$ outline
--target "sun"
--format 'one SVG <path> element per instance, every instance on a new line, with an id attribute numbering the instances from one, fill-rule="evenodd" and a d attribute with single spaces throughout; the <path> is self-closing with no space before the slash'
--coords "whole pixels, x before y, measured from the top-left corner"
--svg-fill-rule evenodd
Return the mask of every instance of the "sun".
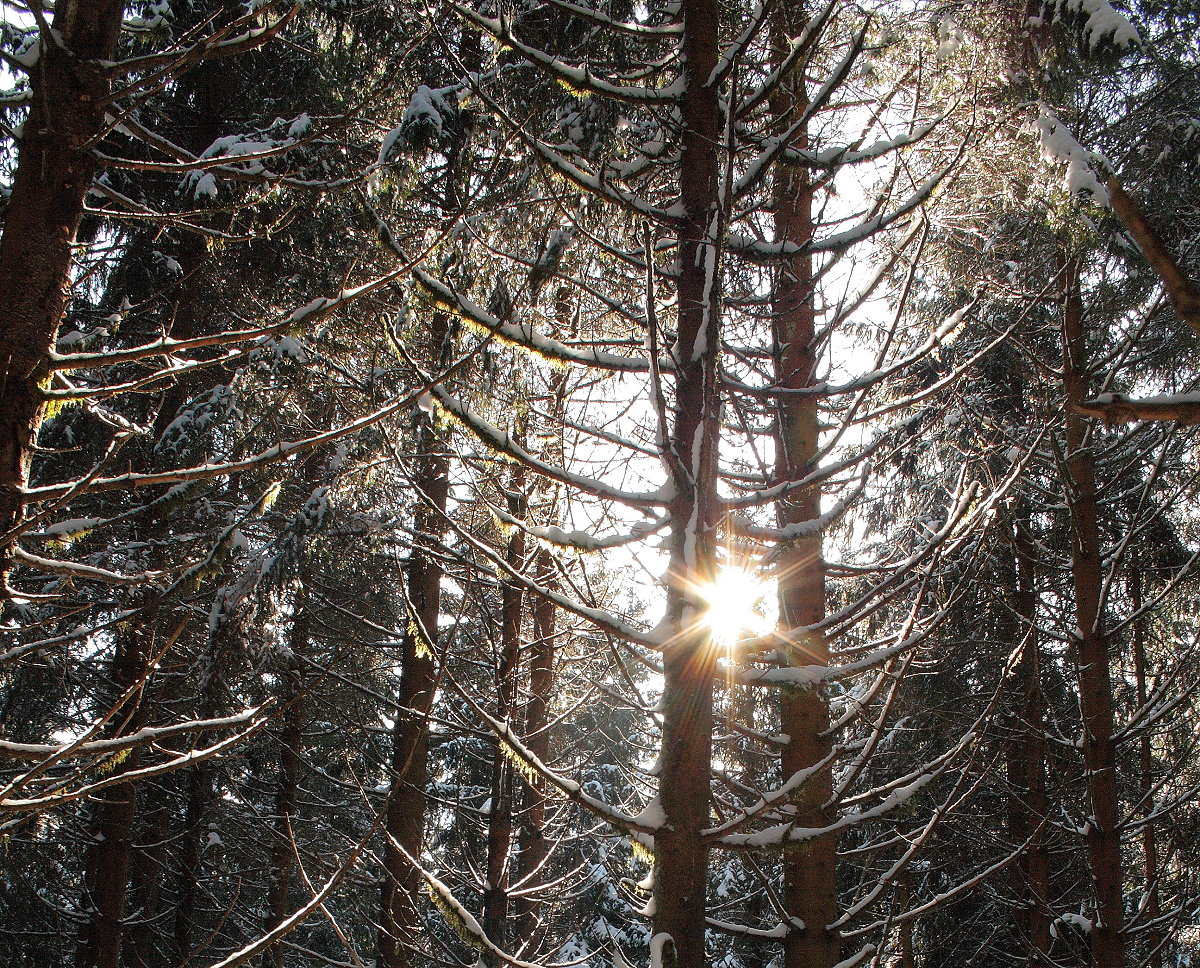
<path id="1" fill-rule="evenodd" d="M 730 567 L 721 570 L 715 579 L 699 588 L 699 594 L 707 606 L 702 619 L 709 629 L 716 644 L 729 650 L 745 635 L 765 635 L 776 625 L 776 608 L 774 584 L 743 568 Z"/>

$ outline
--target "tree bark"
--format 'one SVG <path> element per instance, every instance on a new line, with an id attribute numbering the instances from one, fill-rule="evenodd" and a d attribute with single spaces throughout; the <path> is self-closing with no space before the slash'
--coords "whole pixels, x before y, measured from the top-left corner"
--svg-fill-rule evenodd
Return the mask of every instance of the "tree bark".
<path id="1" fill-rule="evenodd" d="M 671 522 L 665 627 L 670 633 L 663 644 L 664 679 L 662 748 L 659 795 L 666 821 L 656 834 L 652 943 L 661 951 L 664 968 L 698 968 L 705 964 L 705 925 L 708 849 L 702 834 L 709 822 L 715 652 L 711 630 L 700 620 L 704 606 L 698 589 L 715 577 L 716 480 L 720 419 L 720 398 L 715 366 L 720 335 L 719 286 L 722 209 L 718 193 L 720 116 L 717 87 L 708 82 L 717 62 L 719 6 L 711 0 L 683 0 L 683 79 L 680 187 L 683 213 L 678 230 L 679 268 L 674 413 L 667 444 L 673 494 L 668 506 Z"/>
<path id="2" fill-rule="evenodd" d="M 1184 272 L 1133 198 L 1129 196 L 1115 174 L 1109 174 L 1105 182 L 1113 210 L 1138 245 L 1150 266 L 1162 280 L 1165 290 L 1181 319 L 1200 334 L 1200 290 Z"/>
<path id="3" fill-rule="evenodd" d="M 510 864 L 514 824 L 513 803 L 515 786 L 512 764 L 497 736 L 493 753 L 485 885 L 482 926 L 487 937 L 501 949 L 506 946 L 509 903 Z M 507 579 L 501 586 L 501 626 L 499 665 L 497 671 L 498 704 L 495 717 L 501 722 L 511 724 L 517 712 L 516 697 L 517 678 L 520 664 L 524 597 L 522 585 Z M 508 512 L 523 522 L 527 514 L 527 472 L 522 464 L 513 468 L 509 485 Z M 504 558 L 509 568 L 520 571 L 524 565 L 526 550 L 525 532 L 517 526 L 509 538 Z M 495 965 L 499 962 L 492 954 L 484 954 L 484 964 Z M 515 435 L 519 441 L 525 435 L 519 419 Z"/>
<path id="4" fill-rule="evenodd" d="M 91 798 L 92 815 L 89 845 L 85 862 L 84 889 L 80 907 L 86 919 L 80 928 L 76 954 L 76 968 L 119 968 L 129 871 L 133 846 L 133 828 L 136 815 L 137 783 L 130 781 L 110 787 Z M 133 688 L 137 690 L 117 713 L 108 731 L 111 736 L 127 735 L 144 726 L 145 714 L 141 693 L 144 688 L 154 626 L 154 609 L 129 623 L 119 636 L 109 675 L 110 694 L 114 703 Z M 135 746 L 124 758 L 114 757 L 116 772 L 122 773 L 137 769 L 141 760 L 141 750 Z"/>
<path id="5" fill-rule="evenodd" d="M 170 832 L 170 806 L 162 800 L 158 800 L 149 810 L 144 802 L 140 811 L 142 815 L 137 842 L 133 843 L 129 884 L 129 902 L 131 909 L 123 943 L 123 959 L 127 968 L 155 968 L 161 961 L 161 938 L 157 923 L 163 910 L 162 890 L 168 852 L 167 843 Z M 143 795 L 149 792 L 143 786 Z"/>
<path id="6" fill-rule="evenodd" d="M 1014 842 L 1030 841 L 1017 866 L 1017 897 L 1026 899 L 1020 922 L 1032 965 L 1048 966 L 1051 940 L 1049 899 L 1050 879 L 1050 861 L 1045 829 L 1048 807 L 1046 772 L 1045 701 L 1041 683 L 1041 658 L 1037 622 L 1036 551 L 1028 530 L 1028 516 L 1021 514 L 1013 527 L 1013 544 L 1016 561 L 1016 583 L 1014 607 L 1019 618 L 1018 634 L 1022 640 L 1017 676 L 1022 691 L 1021 718 L 1013 744 L 1013 769 L 1009 781 L 1021 794 L 1012 797 Z"/>
<path id="7" fill-rule="evenodd" d="M 417 538 L 406 567 L 406 586 L 411 612 L 402 644 L 402 667 L 393 737 L 391 773 L 392 788 L 385 819 L 386 836 L 377 968 L 406 968 L 414 962 L 410 946 L 418 928 L 417 902 L 423 882 L 407 857 L 419 863 L 423 847 L 428 776 L 428 717 L 436 685 L 434 652 L 438 630 L 442 570 L 436 551 L 441 541 L 448 494 L 449 459 L 430 418 L 423 418 L 418 445 L 421 460 L 413 484 L 423 499 L 414 518 Z M 431 338 L 437 354 L 449 356 L 449 321 L 443 313 L 433 315 Z"/>
<path id="8" fill-rule="evenodd" d="M 554 685 L 556 606 L 549 598 L 539 598 L 533 608 L 534 638 L 530 646 L 529 679 L 530 698 L 525 709 L 524 723 L 525 745 L 542 763 L 548 763 L 550 755 L 549 701 Z M 545 780 L 536 775 L 524 786 L 524 807 L 519 848 L 515 863 L 514 881 L 527 891 L 549 856 L 550 844 L 544 832 L 548 801 Z M 526 945 L 535 945 L 539 931 L 539 903 L 531 897 L 522 897 L 515 900 L 516 934 Z M 542 588 L 553 588 L 556 573 L 550 553 L 544 549 L 538 552 L 535 561 L 535 579 Z"/>
<path id="9" fill-rule="evenodd" d="M 1083 751 L 1092 816 L 1088 819 L 1086 837 L 1097 918 L 1090 935 L 1092 954 L 1097 968 L 1124 968 L 1126 957 L 1124 933 L 1123 878 L 1119 829 L 1119 799 L 1113 738 L 1114 728 L 1108 642 L 1102 615 L 1103 576 L 1098 525 L 1094 458 L 1085 421 L 1074 409 L 1087 397 L 1088 372 L 1084 308 L 1080 291 L 1078 262 L 1065 257 L 1060 268 L 1060 290 L 1063 303 L 1062 328 L 1063 381 L 1066 398 L 1066 490 L 1071 524 L 1072 568 L 1077 626 L 1075 648 L 1083 731 Z"/>
<path id="10" fill-rule="evenodd" d="M 536 881 L 544 877 L 544 869 L 552 847 L 544 832 L 549 801 L 546 781 L 540 775 L 528 774 L 523 789 L 523 813 L 518 852 L 514 863 L 514 881 L 523 891 L 514 901 L 515 930 L 526 952 L 536 952 L 544 932 L 540 921 L 541 899 L 533 889 Z M 555 679 L 557 606 L 548 597 L 538 595 L 532 607 L 533 638 L 529 646 L 529 698 L 524 710 L 523 729 L 527 748 L 543 763 L 549 763 L 551 754 L 550 718 L 551 700 Z M 544 457 L 549 461 L 561 464 L 564 460 L 562 425 L 568 389 L 568 372 L 557 369 L 550 378 L 546 405 L 549 417 Z M 543 547 L 533 556 L 534 581 L 543 589 L 554 590 L 558 581 L 554 555 Z M 556 292 L 555 309 L 560 334 L 566 335 L 573 329 L 571 290 L 563 285 Z M 553 521 L 558 519 L 557 485 L 548 485 L 544 503 L 546 519 Z"/>
<path id="11" fill-rule="evenodd" d="M 275 829 L 270 854 L 270 876 L 265 933 L 282 924 L 289 914 L 289 901 L 294 863 L 294 819 L 301 764 L 305 685 L 303 657 L 307 651 L 309 624 L 305 586 L 306 575 L 301 571 L 289 644 L 291 656 L 288 662 L 283 729 L 280 737 L 279 770 L 277 779 L 274 824 Z M 266 968 L 283 968 L 284 946 L 276 944 L 265 951 L 263 963 Z"/>
<path id="12" fill-rule="evenodd" d="M 43 36 L 40 57 L 31 72 L 32 105 L 24 127 L 0 247 L 0 602 L 6 601 L 12 562 L 12 540 L 4 537 L 18 527 L 24 512 L 23 490 L 28 482 L 31 456 L 43 407 L 41 386 L 48 375 L 48 356 L 67 305 L 73 245 L 97 165 L 91 146 L 105 129 L 103 102 L 110 89 L 108 78 L 96 62 L 114 57 L 124 5 L 120 0 L 62 0 L 56 7 L 52 26 L 61 43 Z"/>
<path id="13" fill-rule="evenodd" d="M 1148 819 L 1153 815 L 1155 807 L 1153 794 L 1154 784 L 1153 755 L 1150 735 L 1144 731 L 1139 738 L 1139 786 L 1140 812 L 1145 822 L 1142 831 L 1144 908 L 1146 921 L 1153 923 L 1161 916 L 1161 903 L 1159 895 L 1159 852 L 1155 824 Z M 1144 710 L 1148 701 L 1147 666 L 1143 617 L 1134 618 L 1132 643 L 1138 707 Z M 1163 968 L 1163 935 L 1160 927 L 1147 930 L 1147 946 L 1149 953 L 1145 968 Z M 1132 607 L 1135 613 L 1140 612 L 1143 605 L 1142 574 L 1135 563 L 1131 568 L 1129 580 Z"/>
<path id="14" fill-rule="evenodd" d="M 186 968 L 193 956 L 201 901 L 205 849 L 208 845 L 209 824 L 218 814 L 217 761 L 207 760 L 196 764 L 187 771 L 187 790 L 178 856 L 177 893 L 171 940 L 171 968 Z M 196 685 L 199 697 L 196 708 L 196 719 L 216 718 L 228 705 L 228 685 L 222 673 L 231 653 L 235 653 L 244 647 L 240 637 L 244 635 L 244 628 L 233 622 L 223 621 L 209 638 L 199 660 L 200 667 Z"/>
<path id="15" fill-rule="evenodd" d="M 188 772 L 187 797 L 184 810 L 184 821 L 181 833 L 182 843 L 178 861 L 177 896 L 172 928 L 171 964 L 176 968 L 185 968 L 190 962 L 200 894 L 200 877 L 206 820 L 211 814 L 216 795 L 213 782 L 213 771 L 208 763 L 200 763 Z"/>
<path id="16" fill-rule="evenodd" d="M 793 926 L 783 941 L 785 968 L 830 968 L 840 960 L 840 940 L 828 927 L 838 918 L 836 835 L 829 834 L 784 850 L 782 902 Z M 772 294 L 772 329 L 775 382 L 782 391 L 810 387 L 816 382 L 814 281 L 811 257 L 800 253 L 777 267 Z M 822 534 L 815 532 L 784 542 L 777 561 L 780 624 L 784 630 L 816 625 L 825 618 L 825 567 Z M 817 689 L 785 685 L 780 688 L 781 731 L 790 738 L 782 753 L 782 773 L 785 779 L 829 757 L 832 747 L 828 701 Z M 819 448 L 819 425 L 817 396 L 783 393 L 777 405 L 776 477 L 780 480 L 800 479 L 814 470 Z M 772 211 L 776 239 L 802 245 L 813 239 L 813 190 L 807 169 L 780 165 L 776 170 Z M 832 765 L 815 774 L 791 796 L 792 819 L 800 827 L 826 827 L 835 820 Z M 769 103 L 779 126 L 790 124 L 808 108 L 802 72 L 798 69 L 782 81 Z M 780 527 L 815 521 L 820 515 L 821 489 L 814 487 L 795 492 L 776 507 Z M 828 642 L 819 632 L 792 643 L 785 659 L 792 666 L 829 664 Z M 795 13 L 777 12 L 776 37 L 782 39 L 800 30 Z M 799 133 L 797 147 L 806 147 L 806 133 Z"/>

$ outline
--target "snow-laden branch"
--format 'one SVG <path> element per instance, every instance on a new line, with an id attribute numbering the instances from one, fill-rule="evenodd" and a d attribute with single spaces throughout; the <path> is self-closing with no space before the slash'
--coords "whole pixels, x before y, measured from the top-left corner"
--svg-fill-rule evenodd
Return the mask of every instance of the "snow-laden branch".
<path id="1" fill-rule="evenodd" d="M 880 138 L 865 148 L 847 145 L 817 149 L 806 149 L 788 148 L 783 156 L 787 162 L 800 163 L 818 168 L 838 168 L 877 160 L 890 153 L 913 145 L 925 139 L 946 116 L 937 119 L 916 124 L 907 131 L 892 138 Z"/>
<path id="2" fill-rule="evenodd" d="M 683 92 L 683 80 L 680 74 L 669 84 L 659 88 L 627 85 L 613 82 L 593 74 L 586 65 L 582 67 L 569 64 L 534 46 L 527 44 L 516 37 L 506 20 L 488 17 L 462 4 L 454 3 L 453 7 L 459 15 L 487 31 L 503 44 L 521 53 L 530 61 L 551 73 L 566 86 L 585 95 L 596 94 L 621 101 L 647 105 L 664 105 L 674 103 Z"/>
<path id="3" fill-rule="evenodd" d="M 933 615 L 921 629 L 895 643 L 869 652 L 856 660 L 831 666 L 821 665 L 790 666 L 784 665 L 769 669 L 740 669 L 730 666 L 729 670 L 745 683 L 784 684 L 812 688 L 854 676 L 869 669 L 880 666 L 892 658 L 916 648 L 936 630 L 952 612 L 948 608 Z M 781 633 L 779 638 L 794 648 L 797 644 L 802 645 L 812 635 L 806 629 L 797 634 L 795 629 L 788 633 Z"/>
<path id="4" fill-rule="evenodd" d="M 509 433 L 502 430 L 472 411 L 465 403 L 453 395 L 440 384 L 431 389 L 430 396 L 445 413 L 452 417 L 490 449 L 517 461 L 541 475 L 603 500 L 611 500 L 633 508 L 664 508 L 670 499 L 669 487 L 665 487 L 655 492 L 634 492 L 613 486 L 596 479 L 577 474 L 541 459 L 526 449 Z"/>
<path id="5" fill-rule="evenodd" d="M 753 261 L 767 261 L 790 258 L 804 254 L 840 251 L 861 242 L 901 221 L 925 203 L 945 178 L 959 166 L 957 157 L 953 162 L 918 186 L 898 207 L 867 219 L 854 227 L 807 242 L 799 243 L 789 241 L 767 242 L 739 233 L 729 233 L 725 244 L 729 250 Z"/>
<path id="6" fill-rule="evenodd" d="M 155 356 L 173 356 L 190 350 L 263 340 L 298 326 L 312 324 L 347 306 L 354 300 L 391 285 L 410 271 L 412 263 L 401 266 L 358 286 L 345 289 L 333 296 L 315 298 L 305 305 L 295 308 L 282 319 L 270 324 L 187 339 L 175 339 L 168 337 L 125 349 L 88 353 L 60 353 L 53 350 L 48 353 L 51 370 L 78 370 L 136 361 Z"/>
<path id="7" fill-rule="evenodd" d="M 572 363 L 603 369 L 627 372 L 646 372 L 649 368 L 648 361 L 640 357 L 629 357 L 607 352 L 598 348 L 577 348 L 545 335 L 531 324 L 501 319 L 424 271 L 416 268 L 412 276 L 432 297 L 436 303 L 457 316 L 508 343 L 547 360 Z"/>
<path id="8" fill-rule="evenodd" d="M 492 506 L 491 511 L 504 525 L 516 528 L 551 547 L 569 549 L 582 552 L 592 552 L 629 545 L 645 540 L 666 526 L 668 519 L 662 516 L 636 524 L 630 531 L 597 537 L 588 532 L 579 530 L 567 531 L 555 525 L 544 526 L 532 525 L 497 506 Z"/>
<path id="9" fill-rule="evenodd" d="M 12 551 L 13 558 L 28 567 L 44 572 L 101 581 L 110 584 L 137 584 L 155 579 L 161 576 L 162 572 L 119 573 L 107 569 L 78 562 L 46 558 L 26 551 L 19 546 L 13 546 Z"/>
<path id="10" fill-rule="evenodd" d="M 426 391 L 422 387 L 358 419 L 331 430 L 306 438 L 281 442 L 244 459 L 207 464 L 158 473 L 128 473 L 111 477 L 97 477 L 81 487 L 79 482 L 28 487 L 21 492 L 27 503 L 57 499 L 69 493 L 140 489 L 149 486 L 204 480 L 233 475 L 341 440 L 413 406 Z"/>
<path id="11" fill-rule="evenodd" d="M 197 748 L 178 754 L 163 762 L 132 770 L 113 774 L 104 779 L 63 790 L 58 790 L 41 796 L 21 798 L 7 797 L 0 799 L 0 813 L 22 813 L 49 809 L 74 801 L 91 797 L 103 790 L 113 786 L 128 783 L 138 783 L 146 779 L 163 775 L 220 756 L 244 741 L 264 726 L 270 719 L 266 716 L 260 716 L 250 722 L 245 729 L 206 747 Z"/>
<path id="12" fill-rule="evenodd" d="M 651 799 L 646 808 L 638 816 L 632 816 L 585 792 L 579 782 L 552 769 L 524 744 L 508 722 L 503 722 L 490 715 L 452 675 L 447 677 L 456 692 L 472 711 L 521 762 L 569 799 L 583 806 L 596 816 L 610 823 L 631 836 L 648 849 L 653 849 L 653 835 L 666 821 L 657 797 Z"/>
<path id="13" fill-rule="evenodd" d="M 60 759 L 85 757 L 108 754 L 136 746 L 148 745 L 170 737 L 207 730 L 225 728 L 242 725 L 261 713 L 263 706 L 249 708 L 238 714 L 217 718 L 191 720 L 162 727 L 144 727 L 134 732 L 114 737 L 77 744 L 72 743 L 58 744 L 23 743 L 0 740 L 0 757 L 15 759 L 39 759 L 50 755 Z"/>
<path id="14" fill-rule="evenodd" d="M 1192 426 L 1200 424 L 1200 392 L 1195 391 L 1187 393 L 1158 395 L 1144 398 L 1130 398 L 1118 393 L 1104 393 L 1071 407 L 1076 413 L 1101 419 L 1111 424 L 1145 421 L 1170 421 L 1182 426 Z"/>
<path id="15" fill-rule="evenodd" d="M 875 806 L 864 810 L 849 810 L 833 823 L 820 827 L 804 827 L 791 822 L 780 823 L 750 834 L 731 834 L 716 838 L 714 842 L 721 847 L 736 848 L 782 847 L 789 844 L 803 843 L 885 815 L 905 804 L 940 774 L 940 771 L 923 774 L 910 783 L 894 790 Z"/>

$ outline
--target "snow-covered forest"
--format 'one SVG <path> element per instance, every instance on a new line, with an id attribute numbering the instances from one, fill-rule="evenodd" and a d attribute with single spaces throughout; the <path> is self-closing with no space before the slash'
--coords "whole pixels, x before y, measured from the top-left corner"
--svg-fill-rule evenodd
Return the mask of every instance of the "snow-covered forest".
<path id="1" fill-rule="evenodd" d="M 0 75 L 0 964 L 17 968 L 1016 968 L 1200 968 L 1200 0 L 2 0 Z"/>

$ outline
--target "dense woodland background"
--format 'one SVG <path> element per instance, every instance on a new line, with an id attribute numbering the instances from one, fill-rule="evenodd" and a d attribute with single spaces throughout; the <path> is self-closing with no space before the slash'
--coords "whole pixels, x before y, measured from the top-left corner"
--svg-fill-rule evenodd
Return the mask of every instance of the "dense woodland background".
<path id="1" fill-rule="evenodd" d="M 1200 628 L 1198 624 L 1200 357 L 1200 6 L 1191 0 L 904 0 L 310 0 L 4 1 L 0 111 L 0 963 L 16 968 L 539 966 L 790 968 L 1193 965 L 1200 956 Z"/>

